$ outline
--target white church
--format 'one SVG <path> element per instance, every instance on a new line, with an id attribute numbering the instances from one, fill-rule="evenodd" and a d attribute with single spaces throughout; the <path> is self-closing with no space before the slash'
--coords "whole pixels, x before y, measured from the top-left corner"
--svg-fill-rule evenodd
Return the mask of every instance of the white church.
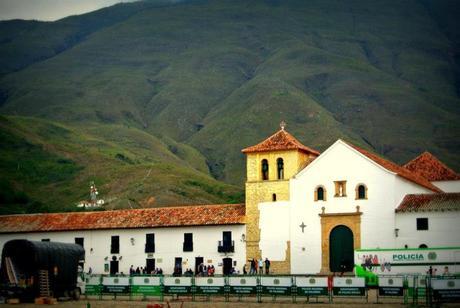
<path id="1" fill-rule="evenodd" d="M 283 125 L 278 132 L 258 144 L 243 150 L 247 157 L 246 204 L 199 205 L 129 210 L 19 215 L 0 216 L 0 249 L 10 239 L 22 239 L 79 243 L 86 251 L 84 270 L 104 274 L 128 273 L 131 266 L 146 268 L 148 273 L 159 267 L 166 274 L 172 274 L 175 269 L 196 271 L 200 264 L 214 265 L 217 274 L 228 274 L 232 268 L 241 271 L 248 259 L 270 259 L 273 273 L 310 274 L 337 272 L 343 270 L 352 271 L 355 263 L 353 251 L 360 249 L 460 247 L 460 176 L 427 152 L 404 165 L 400 166 L 381 157 L 342 140 L 338 140 L 322 153 L 316 151 L 302 144 L 285 130 Z"/>

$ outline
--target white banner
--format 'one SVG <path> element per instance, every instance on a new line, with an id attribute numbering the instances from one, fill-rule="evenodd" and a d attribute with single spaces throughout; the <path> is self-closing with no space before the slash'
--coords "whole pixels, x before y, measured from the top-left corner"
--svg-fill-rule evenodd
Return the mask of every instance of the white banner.
<path id="1" fill-rule="evenodd" d="M 365 279 L 360 277 L 334 277 L 333 280 L 333 287 L 365 287 Z"/>
<path id="2" fill-rule="evenodd" d="M 103 277 L 103 279 L 102 284 L 107 286 L 110 285 L 116 285 L 125 286 L 129 286 L 129 277 Z"/>
<path id="3" fill-rule="evenodd" d="M 229 277 L 229 285 L 232 286 L 257 286 L 257 278 L 255 277 Z"/>
<path id="4" fill-rule="evenodd" d="M 431 281 L 431 285 L 434 290 L 438 290 L 455 289 L 460 289 L 460 279 L 432 279 Z"/>
<path id="5" fill-rule="evenodd" d="M 164 285 L 167 286 L 191 286 L 192 284 L 192 282 L 191 277 L 165 277 L 164 280 Z"/>
<path id="6" fill-rule="evenodd" d="M 291 277 L 263 277 L 262 276 L 261 281 L 262 286 L 274 286 L 278 287 L 281 286 L 285 287 L 289 287 L 292 285 L 292 281 Z"/>
<path id="7" fill-rule="evenodd" d="M 379 287 L 403 287 L 403 278 L 399 277 L 379 277 L 379 281 L 378 283 Z"/>
<path id="8" fill-rule="evenodd" d="M 88 276 L 90 277 L 86 277 L 86 284 L 89 285 L 99 285 L 100 283 L 100 276 Z"/>
<path id="9" fill-rule="evenodd" d="M 144 277 L 134 276 L 132 279 L 132 284 L 135 285 L 152 285 L 156 286 L 160 285 L 160 277 Z"/>
<path id="10" fill-rule="evenodd" d="M 210 286 L 208 285 L 217 286 L 225 286 L 225 278 L 223 277 L 196 277 L 195 280 L 195 285 L 198 286 Z"/>
<path id="11" fill-rule="evenodd" d="M 328 278 L 326 277 L 296 277 L 296 286 L 301 287 L 328 287 Z"/>

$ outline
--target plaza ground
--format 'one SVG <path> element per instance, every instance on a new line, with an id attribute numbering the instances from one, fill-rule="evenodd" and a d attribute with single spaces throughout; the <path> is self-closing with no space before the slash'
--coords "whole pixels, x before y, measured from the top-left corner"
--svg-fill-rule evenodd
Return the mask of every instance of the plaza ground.
<path id="1" fill-rule="evenodd" d="M 376 290 L 370 289 L 368 296 L 368 302 L 363 298 L 334 298 L 334 303 L 328 303 L 326 298 L 319 298 L 317 303 L 315 299 L 311 299 L 308 304 L 306 298 L 298 297 L 296 303 L 292 303 L 292 297 L 280 297 L 273 301 L 271 297 L 262 297 L 262 303 L 257 303 L 255 297 L 247 297 L 238 302 L 238 297 L 231 297 L 229 302 L 225 302 L 223 297 L 212 297 L 207 302 L 206 297 L 196 296 L 195 301 L 190 297 L 181 297 L 178 299 L 174 299 L 169 296 L 165 297 L 162 303 L 155 298 L 146 300 L 137 299 L 129 301 L 125 298 L 121 298 L 114 300 L 110 297 L 106 297 L 102 300 L 81 298 L 79 301 L 65 301 L 59 302 L 53 307 L 71 308 L 69 307 L 96 308 L 110 308 L 119 307 L 123 308 L 138 307 L 147 307 L 148 304 L 154 304 L 163 305 L 164 308 L 197 308 L 201 307 L 208 308 L 221 308 L 234 307 L 238 308 L 275 307 L 289 308 L 311 306 L 319 308 L 328 307 L 362 307 L 376 307 L 380 308 L 395 307 L 404 307 L 403 298 L 390 298 L 380 299 L 380 303 L 376 304 Z M 20 305 L 6 304 L 0 306 L 3 307 L 36 307 L 39 305 L 31 304 L 21 304 Z M 459 303 L 455 304 L 443 304 L 443 306 L 452 307 L 460 307 Z M 425 302 L 421 299 L 418 306 L 424 306 Z M 412 303 L 410 299 L 408 303 Z"/>

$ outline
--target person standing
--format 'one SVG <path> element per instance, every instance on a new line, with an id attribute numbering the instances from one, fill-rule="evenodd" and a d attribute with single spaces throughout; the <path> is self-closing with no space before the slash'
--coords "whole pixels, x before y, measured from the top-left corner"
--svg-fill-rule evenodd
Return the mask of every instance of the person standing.
<path id="1" fill-rule="evenodd" d="M 254 275 L 256 272 L 255 265 L 256 267 L 254 259 L 251 259 L 250 262 L 250 275 Z"/>
<path id="2" fill-rule="evenodd" d="M 269 275 L 270 262 L 267 257 L 265 260 L 265 271 L 266 275 Z"/>
<path id="3" fill-rule="evenodd" d="M 261 257 L 258 261 L 259 273 L 261 276 L 263 273 L 263 261 Z"/>

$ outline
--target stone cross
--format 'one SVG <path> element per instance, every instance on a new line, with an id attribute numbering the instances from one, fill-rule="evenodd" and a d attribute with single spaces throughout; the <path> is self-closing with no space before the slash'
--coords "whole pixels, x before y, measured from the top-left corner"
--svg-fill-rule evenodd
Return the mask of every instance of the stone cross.
<path id="1" fill-rule="evenodd" d="M 303 221 L 301 225 L 298 226 L 302 229 L 302 233 L 304 233 L 304 228 L 308 225 L 303 224 L 305 223 Z"/>

